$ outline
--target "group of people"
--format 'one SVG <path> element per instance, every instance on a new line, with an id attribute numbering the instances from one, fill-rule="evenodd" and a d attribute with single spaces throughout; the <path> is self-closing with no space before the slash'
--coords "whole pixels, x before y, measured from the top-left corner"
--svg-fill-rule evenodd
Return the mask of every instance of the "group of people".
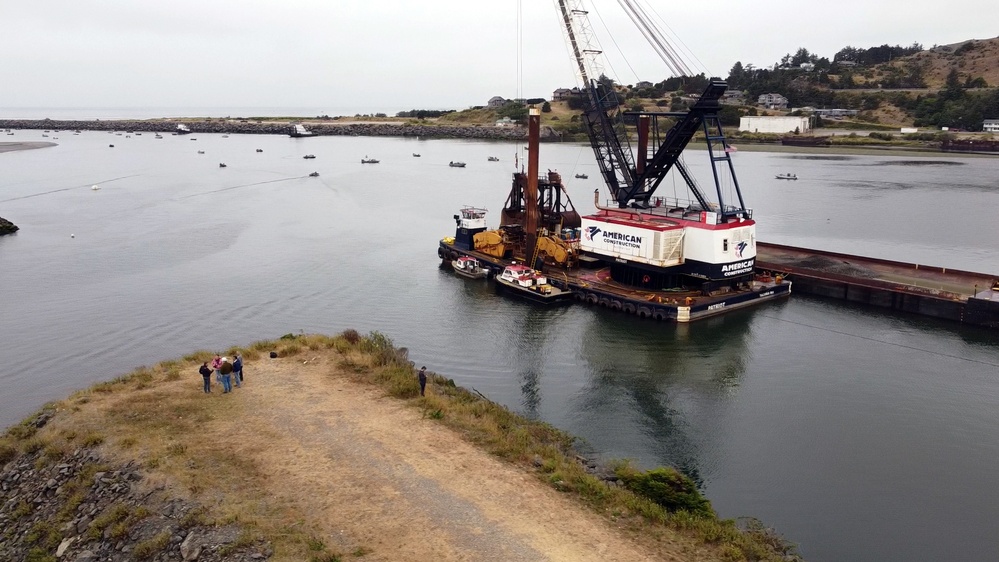
<path id="1" fill-rule="evenodd" d="M 223 386 L 223 393 L 228 393 L 232 391 L 232 384 L 235 380 L 236 387 L 240 387 L 243 381 L 243 360 L 241 354 L 236 353 L 232 361 L 227 357 L 222 357 L 217 353 L 211 363 L 211 367 L 207 361 L 200 367 L 199 372 L 203 377 L 205 393 L 211 393 L 211 378 L 214 373 L 217 382 Z"/>

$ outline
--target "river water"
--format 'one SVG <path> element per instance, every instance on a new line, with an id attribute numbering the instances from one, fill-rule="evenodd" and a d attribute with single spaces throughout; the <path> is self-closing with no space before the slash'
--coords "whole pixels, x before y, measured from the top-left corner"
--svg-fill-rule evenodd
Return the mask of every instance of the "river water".
<path id="1" fill-rule="evenodd" d="M 545 420 L 582 438 L 588 448 L 608 458 L 632 458 L 643 467 L 674 464 L 698 480 L 722 517 L 756 516 L 785 535 L 811 560 L 995 560 L 999 554 L 999 340 L 997 333 L 804 296 L 688 325 L 664 324 L 582 305 L 549 311 L 497 297 L 486 283 L 471 283 L 437 267 L 436 242 L 454 231 L 452 216 L 462 205 L 486 206 L 494 226 L 508 190 L 517 144 L 445 140 L 217 135 L 165 136 L 59 132 L 19 131 L 0 140 L 53 140 L 57 147 L 0 154 L 0 215 L 21 226 L 19 234 L 0 238 L 0 420 L 5 426 L 72 390 L 199 349 L 214 350 L 297 332 L 381 331 L 409 351 L 412 359 L 526 415 Z M 998 173 L 995 159 L 934 156 L 784 154 L 741 151 L 734 156 L 747 204 L 754 209 L 762 240 L 999 274 Z M 588 147 L 543 144 L 541 166 L 561 171 L 579 211 L 590 212 L 598 174 Z M 688 153 L 686 165 L 700 175 L 707 172 L 706 152 Z M 774 180 L 775 173 L 796 172 L 797 182 Z M 192 393 L 200 389 L 199 375 L 191 371 Z M 381 159 L 378 165 L 360 165 L 363 156 Z M 447 167 L 452 159 L 469 163 L 464 169 Z M 659 192 L 672 195 L 672 179 Z"/>

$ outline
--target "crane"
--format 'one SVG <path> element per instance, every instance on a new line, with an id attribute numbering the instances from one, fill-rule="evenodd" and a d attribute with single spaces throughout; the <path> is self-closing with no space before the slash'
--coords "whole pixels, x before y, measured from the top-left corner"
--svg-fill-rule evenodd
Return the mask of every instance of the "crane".
<path id="1" fill-rule="evenodd" d="M 587 12 L 583 7 L 582 0 L 556 0 L 568 43 L 578 68 L 585 100 L 583 122 L 601 174 L 612 198 L 620 208 L 647 208 L 654 193 L 671 170 L 676 169 L 701 210 L 716 210 L 723 220 L 740 217 L 749 219 L 751 212 L 745 206 L 719 119 L 720 100 L 728 86 L 722 80 L 712 80 L 695 104 L 687 112 L 620 112 L 617 94 L 609 80 L 603 79 L 600 50 L 596 48 Z M 698 184 L 681 159 L 683 150 L 700 130 L 704 130 L 712 169 L 717 204 L 713 202 Z M 688 76 L 690 72 L 666 40 L 656 33 L 656 28 L 634 0 L 618 0 L 642 32 L 674 73 Z M 720 179 L 726 172 L 731 179 L 735 196 L 733 201 L 727 203 Z M 625 121 L 637 124 L 638 148 L 632 151 Z"/>

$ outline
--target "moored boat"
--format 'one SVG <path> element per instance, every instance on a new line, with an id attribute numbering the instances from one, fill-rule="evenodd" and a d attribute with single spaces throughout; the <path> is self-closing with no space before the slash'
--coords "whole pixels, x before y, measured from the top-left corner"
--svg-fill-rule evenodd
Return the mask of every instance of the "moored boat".
<path id="1" fill-rule="evenodd" d="M 461 276 L 473 279 L 478 279 L 487 278 L 489 271 L 487 268 L 482 267 L 481 263 L 475 257 L 466 256 L 462 256 L 451 262 L 454 271 Z"/>
<path id="2" fill-rule="evenodd" d="M 575 174 L 575 176 L 573 176 L 577 179 L 588 179 L 588 175 L 584 174 Z"/>
<path id="3" fill-rule="evenodd" d="M 525 265 L 515 263 L 505 267 L 502 273 L 495 278 L 498 290 L 536 302 L 546 304 L 569 303 L 572 296 L 572 291 L 561 289 L 549 283 L 547 278 L 544 274 Z"/>
<path id="4" fill-rule="evenodd" d="M 361 159 L 361 163 L 364 164 L 375 164 L 379 163 L 379 160 L 372 158 L 371 158 L 366 157 Z"/>
<path id="5" fill-rule="evenodd" d="M 458 167 L 463 168 L 467 165 L 463 162 L 455 161 L 450 161 L 449 164 L 450 167 Z"/>
<path id="6" fill-rule="evenodd" d="M 790 180 L 797 180 L 796 174 L 787 173 L 785 174 L 778 174 L 774 177 L 777 179 Z"/>
<path id="7" fill-rule="evenodd" d="M 499 161 L 499 158 L 494 156 L 489 156 L 487 160 L 489 161 L 493 161 L 494 162 Z"/>

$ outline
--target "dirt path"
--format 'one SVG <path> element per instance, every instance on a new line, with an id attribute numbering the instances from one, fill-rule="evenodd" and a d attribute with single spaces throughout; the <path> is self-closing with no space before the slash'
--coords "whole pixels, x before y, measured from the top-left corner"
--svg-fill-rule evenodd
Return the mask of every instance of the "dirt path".
<path id="1" fill-rule="evenodd" d="M 539 482 L 536 477 L 465 442 L 458 434 L 375 388 L 329 374 L 333 368 L 323 355 L 304 364 L 302 358 L 261 359 L 248 365 L 246 384 L 229 395 L 208 398 L 243 401 L 247 413 L 224 429 L 236 443 L 243 442 L 265 475 L 262 498 L 303 511 L 304 518 L 322 526 L 323 540 L 345 554 L 365 549 L 365 560 L 434 561 L 621 561 L 694 559 L 683 545 L 660 545 L 655 553 L 613 529 L 611 524 Z"/>

